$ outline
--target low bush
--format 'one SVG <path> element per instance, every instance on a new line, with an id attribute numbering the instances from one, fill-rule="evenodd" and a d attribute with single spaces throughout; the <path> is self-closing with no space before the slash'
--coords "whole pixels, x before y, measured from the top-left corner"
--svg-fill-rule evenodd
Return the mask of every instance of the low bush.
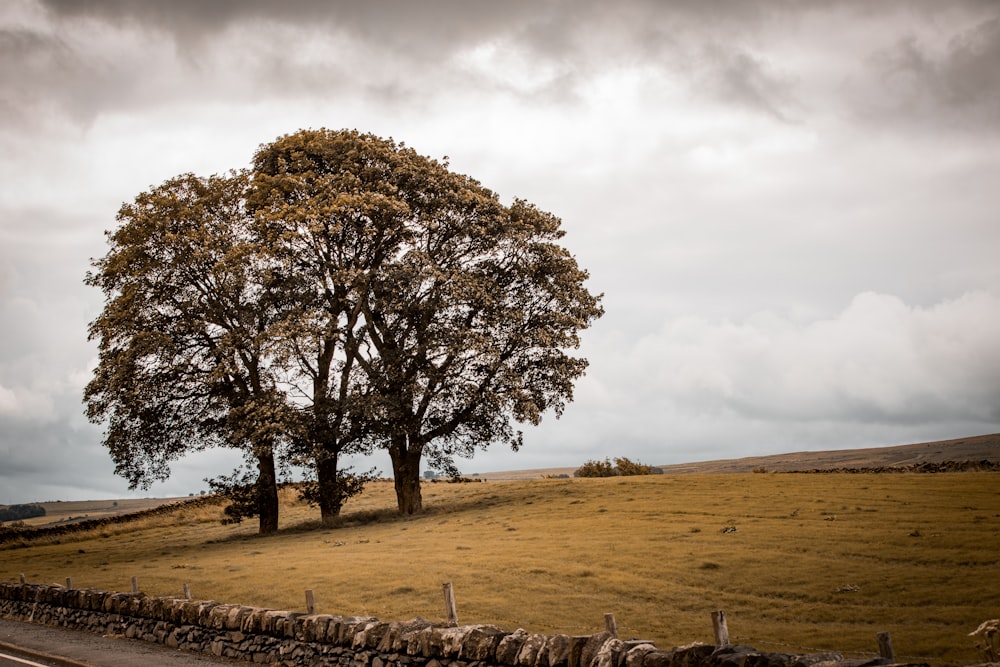
<path id="1" fill-rule="evenodd" d="M 574 472 L 574 477 L 600 477 L 631 476 L 657 474 L 662 474 L 662 470 L 656 467 L 632 461 L 624 457 L 615 457 L 613 465 L 609 458 L 605 458 L 604 461 L 594 460 L 589 460 Z"/>
<path id="2" fill-rule="evenodd" d="M 612 477 L 618 474 L 608 458 L 605 458 L 603 462 L 598 460 L 589 460 L 573 472 L 575 477 L 587 477 L 591 478 L 602 477 Z"/>
<path id="3" fill-rule="evenodd" d="M 30 518 L 44 516 L 46 515 L 46 510 L 41 505 L 35 504 L 16 504 L 0 508 L 0 522 L 13 521 L 17 521 Z"/>

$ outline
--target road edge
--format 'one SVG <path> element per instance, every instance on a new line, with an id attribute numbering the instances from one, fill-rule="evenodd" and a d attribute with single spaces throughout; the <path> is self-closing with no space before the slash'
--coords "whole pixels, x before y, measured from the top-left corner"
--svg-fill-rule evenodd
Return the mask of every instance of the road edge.
<path id="1" fill-rule="evenodd" d="M 59 667 L 98 667 L 91 663 L 83 662 L 70 658 L 44 653 L 39 651 L 0 641 L 0 650 L 9 652 L 24 657 L 37 660 L 43 660 L 51 662 L 58 663 Z"/>

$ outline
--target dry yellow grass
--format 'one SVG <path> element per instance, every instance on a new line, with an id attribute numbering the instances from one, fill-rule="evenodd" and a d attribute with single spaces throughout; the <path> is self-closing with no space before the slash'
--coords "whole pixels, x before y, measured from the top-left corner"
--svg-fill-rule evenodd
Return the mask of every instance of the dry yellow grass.
<path id="1" fill-rule="evenodd" d="M 305 589 L 315 589 L 320 612 L 373 615 L 386 620 L 444 617 L 441 582 L 454 582 L 460 623 L 495 623 L 507 629 L 586 634 L 602 628 L 604 612 L 615 613 L 621 635 L 649 639 L 664 647 L 711 638 L 710 611 L 724 608 L 733 640 L 767 650 L 875 652 L 877 631 L 890 630 L 898 656 L 932 662 L 969 663 L 981 660 L 968 633 L 998 612 L 996 590 L 1000 541 L 1000 476 L 994 473 L 871 475 L 739 474 L 441 484 L 425 485 L 425 515 L 407 519 L 394 517 L 391 483 L 376 483 L 347 507 L 342 528 L 319 529 L 315 511 L 285 496 L 282 533 L 269 539 L 254 536 L 254 525 L 220 526 L 218 507 L 189 510 L 123 527 L 119 535 L 105 529 L 68 541 L 0 551 L 0 578 L 13 579 L 23 572 L 30 581 L 61 582 L 71 575 L 76 586 L 126 590 L 133 575 L 148 594 L 178 594 L 189 581 L 196 597 L 285 609 L 303 609 Z"/>
<path id="2" fill-rule="evenodd" d="M 31 526 L 41 526 L 84 519 L 96 519 L 149 509 L 168 503 L 178 502 L 186 498 L 144 498 L 133 499 L 74 501 L 52 501 L 39 503 L 46 511 L 45 516 L 33 517 L 24 520 L 25 524 Z"/>

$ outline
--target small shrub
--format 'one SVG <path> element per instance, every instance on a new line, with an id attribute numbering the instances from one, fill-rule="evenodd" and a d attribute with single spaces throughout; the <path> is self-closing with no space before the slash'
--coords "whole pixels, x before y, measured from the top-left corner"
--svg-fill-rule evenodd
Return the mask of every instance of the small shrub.
<path id="1" fill-rule="evenodd" d="M 623 458 L 615 458 L 615 466 L 620 476 L 627 476 L 648 475 L 653 474 L 654 468 L 653 466 L 631 461 L 630 459 L 622 457 Z M 659 471 L 658 467 L 656 470 Z"/>
<path id="2" fill-rule="evenodd" d="M 608 458 L 605 458 L 603 462 L 596 460 L 589 460 L 574 472 L 575 477 L 591 478 L 604 477 L 612 477 L 618 474 Z"/>
<path id="3" fill-rule="evenodd" d="M 362 493 L 366 484 L 373 482 L 378 476 L 378 471 L 373 468 L 366 472 L 356 474 L 351 467 L 336 470 L 335 478 L 324 489 L 314 477 L 308 478 L 297 485 L 300 500 L 312 507 L 318 506 L 320 498 L 325 495 L 338 513 L 341 507 L 350 499 Z"/>
<path id="4" fill-rule="evenodd" d="M 603 461 L 595 460 L 589 460 L 574 472 L 574 477 L 600 477 L 631 476 L 657 474 L 662 474 L 662 470 L 656 467 L 632 461 L 624 457 L 615 457 L 613 465 L 610 459 L 606 457 Z"/>
<path id="5" fill-rule="evenodd" d="M 225 518 L 221 519 L 222 524 L 236 524 L 241 523 L 243 519 L 258 516 L 258 496 L 257 477 L 251 469 L 237 469 L 230 475 L 205 480 L 209 485 L 213 493 L 224 497 L 231 503 L 224 508 Z"/>
<path id="6" fill-rule="evenodd" d="M 15 521 L 42 516 L 46 516 L 46 511 L 41 505 L 35 504 L 16 504 L 0 508 L 0 521 Z"/>

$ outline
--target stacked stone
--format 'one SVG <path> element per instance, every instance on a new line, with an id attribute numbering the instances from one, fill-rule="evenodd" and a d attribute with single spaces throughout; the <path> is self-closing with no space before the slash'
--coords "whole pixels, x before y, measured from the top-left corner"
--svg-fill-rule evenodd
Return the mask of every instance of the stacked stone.
<path id="1" fill-rule="evenodd" d="M 800 471 L 787 471 L 792 472 L 835 474 L 875 474 L 898 473 L 932 473 L 975 472 L 993 472 L 1000 471 L 1000 461 L 993 461 L 984 459 L 979 461 L 960 461 L 948 460 L 941 462 L 925 462 L 887 466 L 816 468 Z"/>
<path id="2" fill-rule="evenodd" d="M 199 496 L 142 510 L 111 516 L 92 519 L 86 519 L 67 524 L 50 525 L 38 527 L 28 526 L 14 527 L 10 525 L 0 525 L 0 544 L 24 538 L 30 539 L 65 535 L 107 526 L 123 524 L 150 517 L 169 514 L 179 509 L 192 509 L 208 504 L 219 503 L 218 499 L 214 496 Z"/>
<path id="3" fill-rule="evenodd" d="M 884 660 L 846 660 L 839 654 L 796 655 L 760 652 L 746 646 L 717 647 L 695 644 L 664 651 L 645 641 L 622 641 L 607 632 L 583 636 L 533 634 L 521 629 L 508 633 L 493 625 L 441 626 L 422 619 L 387 623 L 371 617 L 307 614 L 207 601 L 41 585 L 0 582 L 0 617 L 83 630 L 159 643 L 172 648 L 207 653 L 259 664 L 364 667 L 864 667 L 887 664 Z"/>

